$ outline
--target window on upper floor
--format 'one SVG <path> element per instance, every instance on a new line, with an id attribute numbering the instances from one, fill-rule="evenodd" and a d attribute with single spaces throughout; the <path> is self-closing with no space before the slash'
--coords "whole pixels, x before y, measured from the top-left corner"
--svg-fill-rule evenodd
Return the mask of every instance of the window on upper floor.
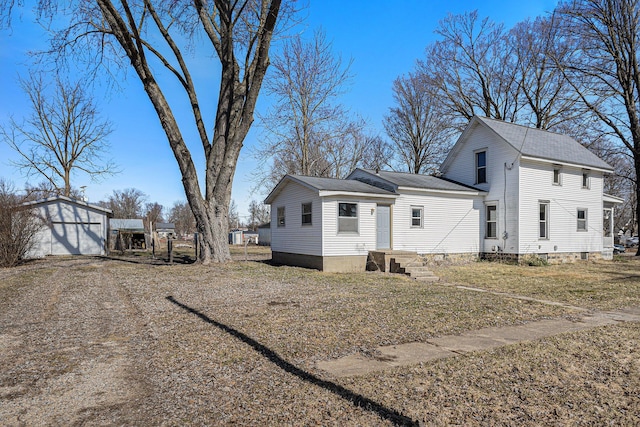
<path id="1" fill-rule="evenodd" d="M 583 170 L 582 173 L 582 188 L 589 189 L 590 187 L 590 175 L 588 170 Z"/>
<path id="2" fill-rule="evenodd" d="M 285 207 L 283 206 L 277 208 L 277 227 L 285 227 Z"/>
<path id="3" fill-rule="evenodd" d="M 301 209 L 302 213 L 301 220 L 302 225 L 312 225 L 312 203 L 303 203 Z"/>
<path id="4" fill-rule="evenodd" d="M 338 233 L 358 233 L 358 207 L 357 203 L 346 203 L 340 202 L 338 212 Z"/>
<path id="5" fill-rule="evenodd" d="M 554 165 L 553 170 L 553 184 L 558 186 L 562 185 L 561 178 L 562 178 L 561 173 L 561 167 L 559 166 Z"/>
<path id="6" fill-rule="evenodd" d="M 411 227 L 414 228 L 422 228 L 423 226 L 423 219 L 424 207 L 412 206 L 411 209 Z"/>
<path id="7" fill-rule="evenodd" d="M 487 183 L 487 170 L 486 155 L 486 151 L 475 152 L 476 177 L 476 184 Z"/>
<path id="8" fill-rule="evenodd" d="M 497 205 L 493 204 L 494 205 L 486 205 L 486 230 L 485 237 L 488 239 L 493 239 L 497 238 Z"/>
<path id="9" fill-rule="evenodd" d="M 539 204 L 539 239 L 549 239 L 549 201 L 541 201 Z"/>
<path id="10" fill-rule="evenodd" d="M 588 213 L 587 209 L 583 208 L 578 208 L 577 211 L 577 231 L 587 231 L 587 225 Z"/>

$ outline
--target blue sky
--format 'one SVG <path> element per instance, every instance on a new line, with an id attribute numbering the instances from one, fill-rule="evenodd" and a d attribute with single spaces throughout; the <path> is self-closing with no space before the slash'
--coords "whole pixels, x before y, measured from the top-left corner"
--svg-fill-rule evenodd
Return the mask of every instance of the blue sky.
<path id="1" fill-rule="evenodd" d="M 341 56 L 345 62 L 353 58 L 352 73 L 354 77 L 350 90 L 341 101 L 353 113 L 364 117 L 371 133 L 383 135 L 382 119 L 392 105 L 391 84 L 396 77 L 412 70 L 416 60 L 423 56 L 425 47 L 435 39 L 434 31 L 440 21 L 449 13 L 457 14 L 477 9 L 480 15 L 510 27 L 517 22 L 550 12 L 558 2 L 551 0 L 528 0 L 523 2 L 454 0 L 398 0 L 393 2 L 380 0 L 310 0 L 305 22 L 296 30 L 311 37 L 315 28 L 322 27 L 333 44 L 334 53 Z M 165 214 L 175 201 L 185 199 L 178 168 L 157 118 L 136 77 L 131 75 L 121 81 L 121 89 L 106 95 L 103 86 L 96 86 L 96 95 L 102 114 L 113 122 L 115 130 L 109 139 L 111 156 L 122 172 L 97 183 L 80 174 L 71 183 L 76 187 L 85 186 L 90 203 L 105 199 L 114 191 L 134 187 L 147 194 L 149 199 L 166 206 Z M 11 114 L 18 120 L 29 113 L 26 98 L 18 87 L 17 76 L 26 73 L 28 60 L 25 52 L 44 47 L 42 33 L 37 26 L 30 24 L 29 11 L 23 11 L 14 24 L 13 31 L 0 31 L 0 122 L 4 123 Z M 251 154 L 251 148 L 258 144 L 261 132 L 256 119 L 241 153 L 235 177 L 232 196 L 242 216 L 246 215 L 251 199 L 262 200 L 266 194 L 251 191 L 254 186 L 252 175 L 260 163 Z M 196 77 L 205 83 L 214 95 L 217 73 L 216 59 L 207 54 L 192 58 Z M 9 162 L 17 156 L 5 145 L 0 143 L 0 177 L 11 180 L 20 189 L 27 181 Z M 201 145 L 197 142 L 190 147 L 198 168 L 202 168 Z M 259 99 L 257 111 L 265 111 L 270 101 L 264 96 Z M 215 95 L 210 97 L 207 106 L 206 97 L 204 111 L 214 111 Z M 33 185 L 41 180 L 32 178 Z"/>

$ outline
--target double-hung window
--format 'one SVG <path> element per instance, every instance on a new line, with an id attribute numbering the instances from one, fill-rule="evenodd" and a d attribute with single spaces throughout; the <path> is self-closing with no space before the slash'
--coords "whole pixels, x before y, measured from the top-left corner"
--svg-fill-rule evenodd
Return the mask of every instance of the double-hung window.
<path id="1" fill-rule="evenodd" d="M 487 170 L 486 155 L 486 151 L 475 152 L 476 176 L 476 184 L 487 183 Z"/>
<path id="2" fill-rule="evenodd" d="M 577 231 L 587 231 L 587 221 L 588 217 L 587 213 L 587 209 L 582 208 L 578 208 L 577 211 Z"/>
<path id="3" fill-rule="evenodd" d="M 312 225 L 312 203 L 303 203 L 301 209 L 302 213 L 301 217 L 301 221 L 302 225 Z"/>
<path id="4" fill-rule="evenodd" d="M 539 239 L 549 239 L 549 201 L 541 201 L 539 204 Z"/>
<path id="5" fill-rule="evenodd" d="M 560 166 L 558 166 L 554 165 L 553 170 L 553 184 L 558 186 L 562 185 L 561 180 L 561 170 Z"/>
<path id="6" fill-rule="evenodd" d="M 358 233 L 358 203 L 352 203 L 340 202 L 338 205 L 338 233 Z"/>
<path id="7" fill-rule="evenodd" d="M 486 205 L 486 230 L 485 237 L 488 239 L 493 239 L 497 238 L 497 205 Z"/>
<path id="8" fill-rule="evenodd" d="M 582 188 L 587 189 L 591 188 L 590 187 L 590 182 L 589 171 L 587 170 L 583 170 L 582 173 Z"/>
<path id="9" fill-rule="evenodd" d="M 423 226 L 423 218 L 424 208 L 422 207 L 412 206 L 411 209 L 411 227 L 414 228 L 422 228 Z"/>
<path id="10" fill-rule="evenodd" d="M 285 207 L 283 206 L 277 208 L 277 227 L 285 227 Z"/>

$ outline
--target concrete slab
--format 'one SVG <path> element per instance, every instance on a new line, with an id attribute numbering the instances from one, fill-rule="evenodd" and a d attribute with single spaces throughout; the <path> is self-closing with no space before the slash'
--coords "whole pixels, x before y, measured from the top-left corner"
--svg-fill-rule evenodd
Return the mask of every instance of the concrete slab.
<path id="1" fill-rule="evenodd" d="M 580 321 L 574 322 L 564 319 L 548 319 L 515 326 L 485 328 L 473 331 L 469 331 L 457 336 L 447 336 L 431 339 L 424 343 L 417 342 L 397 345 L 378 347 L 373 355 L 367 357 L 359 354 L 347 356 L 339 359 L 317 362 L 316 367 L 338 377 L 361 375 L 394 367 L 414 364 L 452 356 L 469 352 L 486 350 L 525 341 L 530 341 L 563 333 L 571 332 L 603 326 L 620 322 L 640 322 L 640 309 L 633 308 L 622 311 L 598 312 L 587 312 L 581 317 Z"/>

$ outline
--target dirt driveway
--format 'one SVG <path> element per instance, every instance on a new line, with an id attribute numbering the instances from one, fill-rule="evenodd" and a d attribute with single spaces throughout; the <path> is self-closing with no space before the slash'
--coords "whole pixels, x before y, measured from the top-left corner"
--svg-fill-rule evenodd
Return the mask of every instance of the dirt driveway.
<path id="1" fill-rule="evenodd" d="M 15 269 L 0 270 L 0 425 L 389 425 L 508 424 L 531 425 L 574 422 L 631 424 L 639 415 L 640 342 L 637 325 L 621 324 L 538 341 L 350 378 L 334 378 L 317 368 L 317 362 L 357 353 L 374 359 L 376 346 L 416 342 L 485 327 L 517 325 L 543 319 L 576 319 L 577 313 L 569 308 L 516 300 L 489 293 L 468 292 L 452 286 L 417 284 L 407 279 L 378 274 L 330 275 L 299 269 L 273 267 L 257 262 L 243 262 L 214 267 L 179 265 L 168 266 L 95 258 L 41 260 Z"/>

